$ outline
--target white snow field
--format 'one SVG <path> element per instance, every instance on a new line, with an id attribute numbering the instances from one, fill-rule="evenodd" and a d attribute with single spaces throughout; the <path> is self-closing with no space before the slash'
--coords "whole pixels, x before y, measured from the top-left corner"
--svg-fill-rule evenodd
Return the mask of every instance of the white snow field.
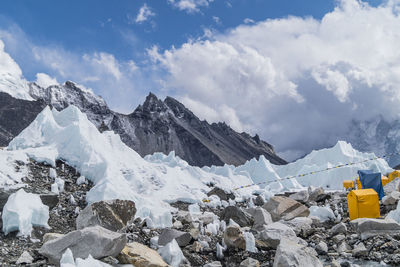
<path id="1" fill-rule="evenodd" d="M 46 107 L 23 132 L 12 140 L 6 151 L 0 150 L 0 157 L 12 159 L 15 155 L 26 161 L 28 157 L 40 162 L 45 162 L 54 166 L 57 159 L 62 159 L 75 168 L 85 177 L 93 182 L 94 186 L 87 194 L 88 203 L 97 201 L 117 198 L 134 200 L 138 209 L 137 216 L 150 219 L 155 227 L 171 226 L 171 213 L 173 209 L 167 202 L 178 200 L 202 204 L 201 200 L 207 197 L 206 193 L 210 190 L 207 184 L 212 183 L 224 189 L 231 189 L 256 182 L 278 180 L 287 176 L 318 170 L 335 165 L 364 160 L 374 156 L 373 154 L 358 152 L 345 142 L 340 142 L 333 148 L 314 151 L 304 158 L 285 166 L 274 166 L 262 156 L 257 160 L 253 159 L 238 167 L 230 166 L 197 168 L 189 165 L 172 152 L 168 155 L 157 153 L 143 158 L 133 150 L 122 143 L 119 136 L 108 131 L 101 134 L 80 110 L 72 105 L 60 112 Z M 321 173 L 296 179 L 286 180 L 260 187 L 256 186 L 234 191 L 241 196 L 249 195 L 255 190 L 260 191 L 267 195 L 271 192 L 300 189 L 310 185 L 328 187 L 332 189 L 342 189 L 342 180 L 355 178 L 359 169 L 373 169 L 384 173 L 392 171 L 384 160 L 378 160 Z M 14 178 L 12 173 L 3 173 L 0 167 L 0 184 L 15 183 L 20 181 L 21 173 Z M 219 202 L 213 200 L 211 204 L 215 205 Z"/>
<path id="2" fill-rule="evenodd" d="M 19 189 L 18 191 L 10 195 L 3 209 L 2 215 L 3 227 L 3 231 L 6 235 L 10 232 L 15 231 L 19 231 L 18 235 L 25 236 L 30 236 L 33 226 L 40 226 L 48 228 L 49 211 L 49 207 L 43 204 L 39 196 L 35 194 L 30 193 L 26 193 L 23 189 Z"/>

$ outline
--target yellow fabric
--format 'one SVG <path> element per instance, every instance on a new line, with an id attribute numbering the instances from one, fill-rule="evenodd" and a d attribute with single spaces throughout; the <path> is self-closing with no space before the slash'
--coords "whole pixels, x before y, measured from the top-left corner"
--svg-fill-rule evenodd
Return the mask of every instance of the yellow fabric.
<path id="1" fill-rule="evenodd" d="M 379 197 L 375 190 L 371 189 L 363 189 L 359 190 L 351 190 L 347 196 L 349 213 L 350 221 L 358 218 L 376 218 L 380 217 Z"/>
<path id="2" fill-rule="evenodd" d="M 400 171 L 397 170 L 393 171 L 393 172 L 389 174 L 388 179 L 389 177 L 389 182 L 393 181 L 396 177 L 400 177 Z"/>
<path id="3" fill-rule="evenodd" d="M 382 179 L 382 185 L 383 187 L 390 182 L 389 178 L 385 176 L 382 176 L 381 181 Z"/>
<path id="4" fill-rule="evenodd" d="M 357 185 L 357 188 L 358 190 L 362 189 L 362 185 L 359 177 L 358 176 L 356 181 Z"/>
<path id="5" fill-rule="evenodd" d="M 353 188 L 354 186 L 354 181 L 350 180 L 344 180 L 343 183 L 344 188 L 349 189 L 349 188 Z"/>

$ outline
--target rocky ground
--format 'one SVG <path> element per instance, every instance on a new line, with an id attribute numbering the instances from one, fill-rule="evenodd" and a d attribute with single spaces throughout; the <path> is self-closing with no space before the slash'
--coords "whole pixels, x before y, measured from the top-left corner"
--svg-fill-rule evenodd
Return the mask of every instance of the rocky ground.
<path id="1" fill-rule="evenodd" d="M 86 193 L 93 186 L 88 182 L 77 184 L 77 180 L 82 178 L 76 170 L 61 161 L 57 161 L 56 175 L 65 182 L 64 191 L 57 195 L 50 192 L 54 179 L 50 173 L 51 166 L 31 161 L 28 165 L 29 175 L 23 180 L 26 184 L 25 191 L 40 194 L 44 203 L 50 206 L 49 229 L 35 227 L 30 237 L 20 237 L 14 232 L 6 236 L 0 231 L 0 265 L 5 266 L 15 266 L 17 262 L 32 266 L 50 266 L 58 264 L 62 253 L 67 247 L 71 247 L 74 256 L 91 254 L 95 258 L 114 266 L 122 263 L 137 266 L 174 266 L 205 266 L 209 267 L 224 266 L 369 266 L 400 266 L 400 226 L 397 222 L 381 219 L 373 219 L 349 220 L 346 196 L 348 192 L 325 192 L 320 188 L 311 188 L 302 192 L 277 195 L 267 200 L 263 197 L 254 195 L 251 199 L 238 199 L 233 193 L 210 187 L 210 201 L 194 205 L 180 202 L 171 204 L 177 209 L 173 214 L 173 227 L 161 229 L 151 229 L 146 220 L 134 217 L 136 211 L 134 203 L 130 201 L 99 202 L 88 206 L 85 200 Z M 380 203 L 381 218 L 385 218 L 388 212 L 395 209 L 400 194 L 387 192 L 389 196 Z M 90 236 L 90 245 L 83 239 L 76 239 L 76 235 L 83 236 Z M 2 192 L 2 198 L 13 192 Z"/>

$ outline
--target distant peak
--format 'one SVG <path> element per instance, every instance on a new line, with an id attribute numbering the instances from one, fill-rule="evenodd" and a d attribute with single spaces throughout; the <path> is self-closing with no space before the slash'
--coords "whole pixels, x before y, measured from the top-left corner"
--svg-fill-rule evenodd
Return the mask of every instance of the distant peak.
<path id="1" fill-rule="evenodd" d="M 150 92 L 146 98 L 146 99 L 142 106 L 143 110 L 155 112 L 155 111 L 159 112 L 166 109 L 165 105 L 164 104 L 156 95 L 151 92 Z"/>

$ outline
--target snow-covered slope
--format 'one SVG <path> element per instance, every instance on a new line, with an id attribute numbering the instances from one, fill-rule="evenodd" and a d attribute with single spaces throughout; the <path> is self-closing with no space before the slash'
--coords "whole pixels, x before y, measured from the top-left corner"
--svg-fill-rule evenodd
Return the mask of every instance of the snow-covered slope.
<path id="1" fill-rule="evenodd" d="M 48 107 L 39 114 L 35 121 L 10 143 L 8 149 L 22 151 L 39 162 L 46 162 L 54 166 L 56 159 L 63 159 L 73 166 L 83 175 L 94 182 L 95 186 L 91 189 L 87 196 L 88 202 L 117 198 L 134 200 L 137 205 L 139 217 L 150 216 L 155 224 L 164 225 L 171 222 L 170 212 L 171 208 L 166 202 L 180 199 L 192 202 L 198 201 L 205 197 L 208 190 L 207 183 L 213 183 L 225 188 L 232 188 L 251 182 L 250 178 L 238 175 L 232 178 L 206 172 L 197 167 L 192 167 L 172 154 L 167 156 L 159 154 L 153 156 L 151 160 L 145 160 L 133 150 L 122 143 L 118 135 L 111 132 L 100 133 L 97 129 L 78 108 L 71 106 L 62 111 L 52 110 Z"/>
<path id="2" fill-rule="evenodd" d="M 193 167 L 178 157 L 172 152 L 168 155 L 157 153 L 143 158 L 136 152 L 124 144 L 118 135 L 108 131 L 102 133 L 88 120 L 87 116 L 74 106 L 70 106 L 60 112 L 55 109 L 45 108 L 38 116 L 33 123 L 18 136 L 12 140 L 8 147 L 8 151 L 0 151 L 0 156 L 9 160 L 16 156 L 25 161 L 29 157 L 41 162 L 46 162 L 54 166 L 56 159 L 64 160 L 93 182 L 94 186 L 87 194 L 88 202 L 118 198 L 134 200 L 138 208 L 137 215 L 143 218 L 147 216 L 158 226 L 167 226 L 171 224 L 171 208 L 168 203 L 177 200 L 200 203 L 210 189 L 206 184 L 214 184 L 222 188 L 231 189 L 256 182 L 279 180 L 288 176 L 323 169 L 334 165 L 364 160 L 373 157 L 373 154 L 359 152 L 353 149 L 350 144 L 340 142 L 332 148 L 313 152 L 304 158 L 284 166 L 273 165 L 263 157 L 258 160 L 253 159 L 238 167 L 226 165 L 222 167 Z M 272 192 L 277 192 L 288 189 L 300 189 L 308 185 L 322 186 L 332 189 L 342 189 L 342 180 L 355 178 L 358 169 L 373 169 L 384 173 L 392 171 L 384 160 L 377 160 L 330 171 L 295 179 L 270 183 L 262 190 L 257 186 L 234 191 L 241 196 L 249 195 L 253 190 L 263 191 L 267 195 Z M 6 180 L 13 175 L 10 168 L 7 173 L 0 177 Z"/>
<path id="3" fill-rule="evenodd" d="M 29 100 L 33 100 L 29 93 L 29 87 L 27 81 L 23 78 L 21 69 L 18 65 L 9 55 L 9 54 L 4 51 L 4 44 L 0 39 L 0 92 L 4 92 L 16 98 L 20 99 Z"/>

